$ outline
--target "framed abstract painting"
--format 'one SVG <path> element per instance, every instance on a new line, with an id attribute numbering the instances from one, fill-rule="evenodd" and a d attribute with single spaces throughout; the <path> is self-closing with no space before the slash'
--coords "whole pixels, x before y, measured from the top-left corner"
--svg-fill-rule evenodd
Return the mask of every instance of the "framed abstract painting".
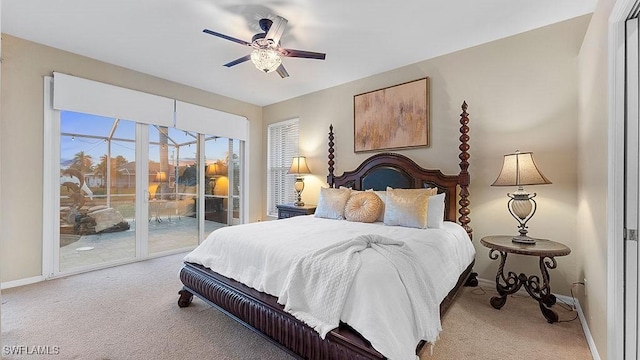
<path id="1" fill-rule="evenodd" d="M 361 94 L 354 95 L 354 152 L 360 152 L 421 147 L 429 146 L 429 77 L 424 78 Z"/>

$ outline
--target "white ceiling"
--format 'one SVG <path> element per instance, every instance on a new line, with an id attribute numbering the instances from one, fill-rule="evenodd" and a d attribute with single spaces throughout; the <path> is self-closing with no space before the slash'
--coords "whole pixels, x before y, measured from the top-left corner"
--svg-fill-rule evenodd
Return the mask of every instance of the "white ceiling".
<path id="1" fill-rule="evenodd" d="M 501 38 L 592 12 L 598 0 L 404 0 L 389 1 L 373 0 L 278 0 L 272 1 L 236 0 L 2 0 L 1 19 L 2 32 L 15 36 L 258 105 L 267 105 Z M 289 22 L 281 41 L 283 47 L 327 53 L 326 61 L 284 57 L 283 62 L 291 77 L 282 79 L 276 73 L 262 74 L 249 61 L 230 68 L 222 67 L 225 63 L 248 54 L 250 48 L 201 32 L 205 28 L 247 41 L 259 31 L 258 18 L 284 16 Z"/>

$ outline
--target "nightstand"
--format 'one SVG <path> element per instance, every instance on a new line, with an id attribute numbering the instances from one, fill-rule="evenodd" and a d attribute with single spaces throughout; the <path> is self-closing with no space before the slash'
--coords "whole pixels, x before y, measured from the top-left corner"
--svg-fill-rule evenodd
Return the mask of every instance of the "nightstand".
<path id="1" fill-rule="evenodd" d="M 556 302 L 556 297 L 551 293 L 550 280 L 548 269 L 555 269 L 557 265 L 555 257 L 568 255 L 571 251 L 569 247 L 561 243 L 544 239 L 536 239 L 536 243 L 532 244 L 517 243 L 512 241 L 513 236 L 485 236 L 481 240 L 482 245 L 491 249 L 488 256 L 493 260 L 497 260 L 499 256 L 496 252 L 500 254 L 501 259 L 496 278 L 496 288 L 499 295 L 491 298 L 490 303 L 496 309 L 502 308 L 506 302 L 507 295 L 515 293 L 523 286 L 530 296 L 539 302 L 539 306 L 543 315 L 550 324 L 558 321 L 558 316 L 551 308 Z M 518 275 L 510 271 L 505 277 L 504 268 L 508 253 L 539 257 L 539 263 L 542 279 L 536 275 L 527 276 L 524 272 Z"/>
<path id="2" fill-rule="evenodd" d="M 308 204 L 303 206 L 296 206 L 292 204 L 284 204 L 280 205 L 276 205 L 278 212 L 278 219 L 282 219 L 287 218 L 304 215 L 309 215 L 314 214 L 317 206 Z"/>

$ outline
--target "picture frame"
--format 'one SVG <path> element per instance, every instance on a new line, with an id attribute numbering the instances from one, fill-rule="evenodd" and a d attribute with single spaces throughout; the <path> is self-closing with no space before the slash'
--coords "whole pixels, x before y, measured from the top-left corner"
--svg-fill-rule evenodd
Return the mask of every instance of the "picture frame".
<path id="1" fill-rule="evenodd" d="M 403 149 L 429 146 L 430 125 L 429 120 L 430 108 L 429 95 L 429 77 L 423 78 L 384 88 L 360 94 L 354 96 L 354 153 L 396 149 Z"/>

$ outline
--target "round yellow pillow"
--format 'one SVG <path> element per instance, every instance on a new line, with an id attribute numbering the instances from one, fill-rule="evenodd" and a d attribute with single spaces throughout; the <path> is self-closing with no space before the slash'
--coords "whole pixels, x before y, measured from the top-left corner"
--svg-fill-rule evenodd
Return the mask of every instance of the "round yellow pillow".
<path id="1" fill-rule="evenodd" d="M 370 223 L 376 221 L 383 209 L 383 202 L 374 192 L 360 192 L 350 196 L 346 204 L 344 213 L 345 219 L 349 221 Z"/>

